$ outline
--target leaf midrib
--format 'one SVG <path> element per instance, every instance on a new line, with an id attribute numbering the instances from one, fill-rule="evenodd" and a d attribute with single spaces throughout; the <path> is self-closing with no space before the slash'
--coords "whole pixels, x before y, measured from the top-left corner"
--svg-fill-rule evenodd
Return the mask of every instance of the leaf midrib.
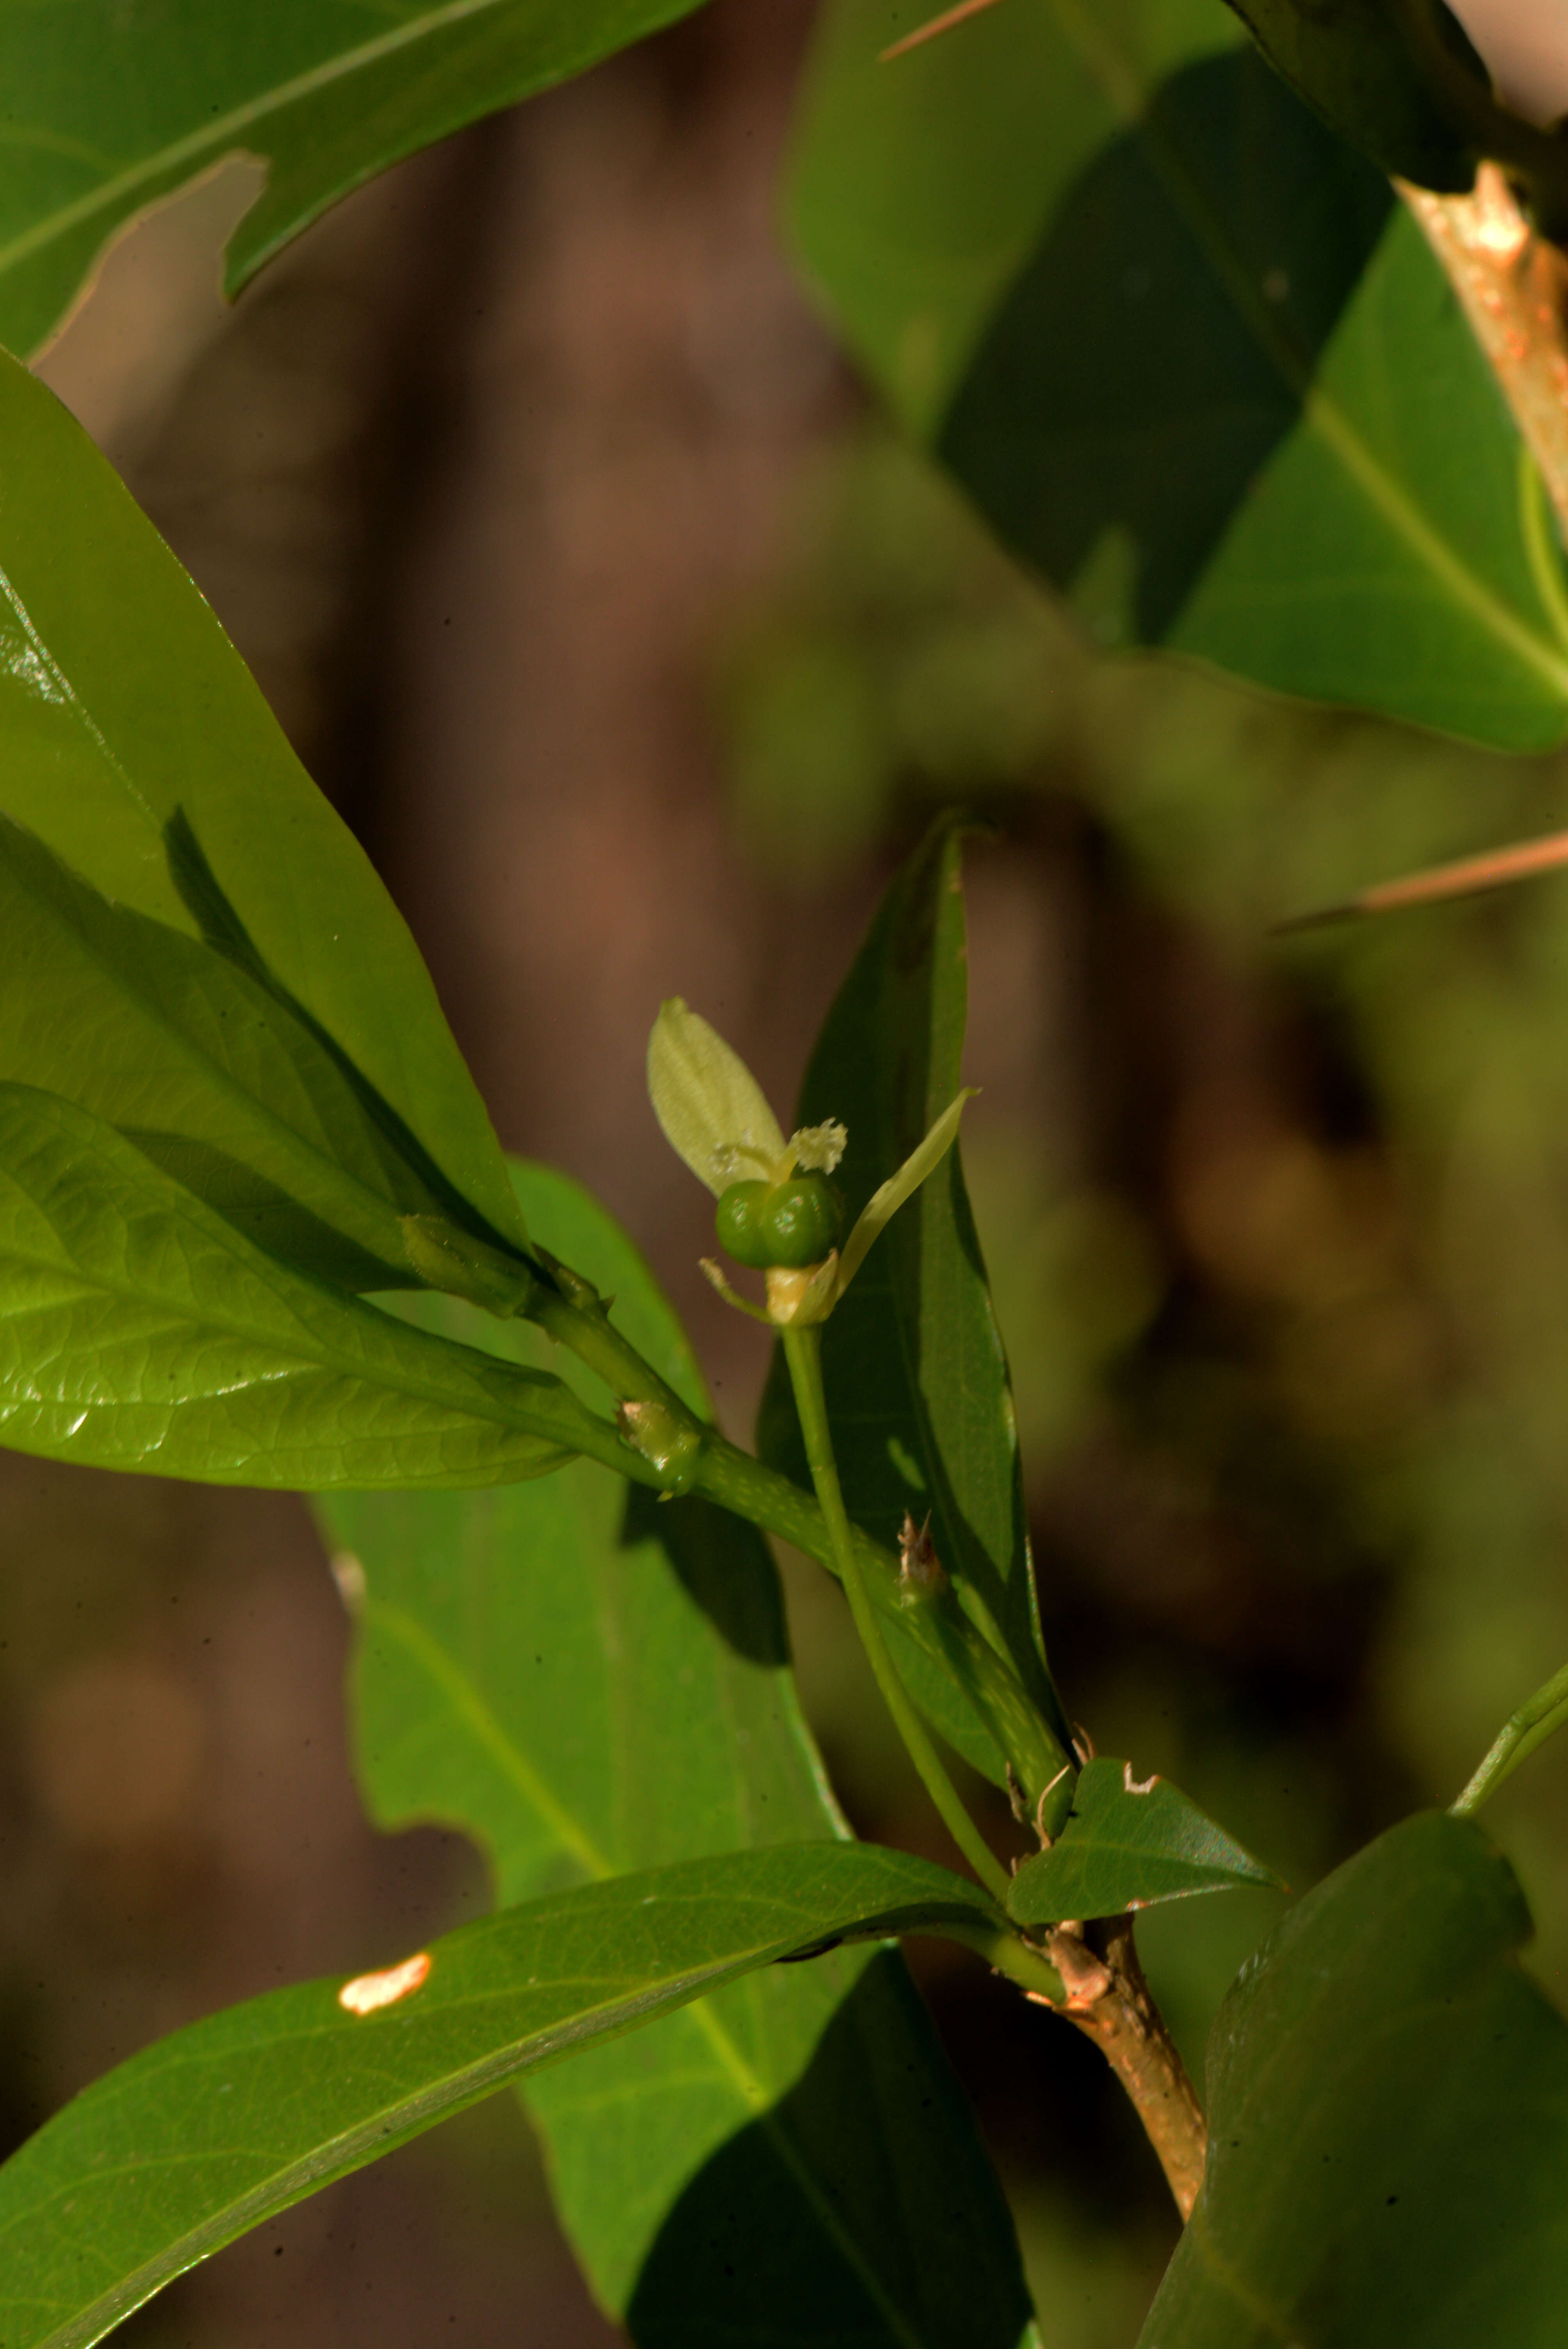
<path id="1" fill-rule="evenodd" d="M 1088 16 L 1081 0 L 1051 0 L 1064 39 L 1073 47 L 1126 126 L 1142 130 L 1161 179 L 1225 294 L 1302 409 L 1304 417 L 1390 529 L 1444 588 L 1525 666 L 1532 669 L 1563 698 L 1568 698 L 1568 662 L 1487 585 L 1436 531 L 1381 461 L 1340 406 L 1300 362 L 1234 259 L 1212 209 L 1173 150 L 1150 129 L 1148 88 L 1136 68 Z"/>
<path id="2" fill-rule="evenodd" d="M 432 1675 L 490 1754 L 584 1869 L 599 1881 L 619 1874 L 585 1828 L 566 1812 L 501 1724 L 463 1667 L 407 1610 L 370 1600 L 366 1618 L 402 1640 L 409 1655 Z M 779 2123 L 774 2098 L 743 2053 L 731 2032 L 704 1996 L 684 2009 L 707 2041 L 716 2058 L 845 2262 L 903 2349 L 925 2349 L 925 2344 L 891 2297 L 788 2132 Z"/>
<path id="3" fill-rule="evenodd" d="M 36 2349 L 85 2349 L 108 2328 L 143 2305 L 161 2287 L 246 2231 L 272 2211 L 285 2207 L 357 2164 L 355 2158 L 386 2137 L 387 2110 L 397 2113 L 395 2143 L 415 2133 L 423 2120 L 474 2102 L 521 2071 L 540 2069 L 558 2049 L 563 2054 L 593 2033 L 574 2026 L 623 2006 L 631 2006 L 625 1992 L 571 2018 L 570 2024 L 553 2024 L 495 2050 L 442 2081 L 369 2117 L 290 2162 L 211 2215 L 100 2294 L 96 2304 L 81 2311 L 36 2344 Z M 744 1970 L 744 1961 L 731 1956 L 705 1967 L 686 1970 L 685 1976 Z M 660 1980 L 661 1992 L 683 1978 L 679 1971 Z M 519 2053 L 537 2044 L 542 2052 L 533 2063 Z"/>
<path id="4" fill-rule="evenodd" d="M 204 1329 L 270 1350 L 306 1373 L 339 1375 L 492 1423 L 521 1435 L 537 1438 L 542 1433 L 490 1392 L 476 1372 L 472 1390 L 459 1393 L 435 1379 L 423 1379 L 367 1351 L 358 1356 L 337 1350 L 317 1339 L 315 1352 L 304 1348 L 296 1357 L 276 1330 L 259 1330 L 204 1302 L 179 1317 L 175 1325 L 192 1332 Z M 34 1270 L 56 1272 L 67 1268 L 93 1294 L 175 1309 L 162 1294 L 83 1268 L 68 1252 L 66 1268 L 55 1258 L 36 1256 L 10 1240 L 0 1250 L 8 1260 Z M 531 1373 L 499 1357 L 434 1336 L 428 1342 L 472 1360 L 479 1368 L 523 1380 L 547 1379 L 549 1398 L 576 1404 L 574 1392 L 545 1373 Z M 420 1340 L 429 1335 L 358 1299 L 327 1299 L 350 1311 L 375 1314 L 391 1331 Z M 310 1325 L 269 1281 L 264 1284 L 293 1319 L 304 1337 L 314 1337 Z M 13 1173 L 12 1180 L 55 1229 L 47 1210 Z M 565 1433 L 546 1434 L 543 1440 L 573 1449 L 573 1438 Z M 195 1228 L 203 1247 L 217 1247 L 211 1236 L 198 1225 Z M 229 1392 L 246 1391 L 264 1381 L 256 1378 Z M 248 1263 L 242 1268 L 254 1279 L 264 1276 Z M 272 1381 L 291 1373 L 271 1372 Z"/>

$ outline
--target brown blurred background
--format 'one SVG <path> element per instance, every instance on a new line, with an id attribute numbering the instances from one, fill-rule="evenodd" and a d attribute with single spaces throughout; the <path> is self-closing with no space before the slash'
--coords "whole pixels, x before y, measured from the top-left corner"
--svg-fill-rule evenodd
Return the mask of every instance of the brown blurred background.
<path id="1" fill-rule="evenodd" d="M 1383 725 L 1269 701 L 1171 663 L 1099 660 L 871 413 L 792 276 L 776 228 L 778 177 L 811 10 L 803 0 L 724 0 L 673 34 L 393 173 L 317 227 L 225 314 L 215 295 L 218 246 L 256 182 L 237 164 L 141 224 L 39 367 L 99 440 L 217 607 L 313 773 L 356 829 L 413 926 L 507 1145 L 566 1165 L 626 1220 L 691 1322 L 732 1433 L 747 1434 L 765 1362 L 760 1333 L 722 1310 L 697 1276 L 706 1201 L 655 1135 L 641 1062 L 657 1000 L 679 990 L 719 1023 L 784 1104 L 882 881 L 936 804 L 960 800 L 995 823 L 971 871 L 971 1182 L 1015 1368 L 1047 1631 L 1059 1680 L 1100 1746 L 1174 1775 L 1301 1888 L 1410 1804 L 1450 1797 L 1510 1708 L 1567 1654 L 1568 930 L 1563 885 L 1281 945 L 1273 919 L 1415 863 L 1563 822 L 1563 762 L 1506 762 Z M 0 2121 L 13 2142 L 77 2086 L 161 2030 L 281 1979 L 380 1961 L 484 1901 L 478 1861 L 452 1837 L 372 1835 L 353 1790 L 341 1692 L 347 1627 L 303 1506 L 66 1470 L 1 1454 Z M 523 2120 L 504 2096 L 234 2247 L 137 2320 L 137 2341 L 220 2349 L 608 2342 L 556 2232 Z M 922 1949 L 922 1978 L 1015 2198 L 1048 2349 L 1130 2349 L 1174 2228 L 1154 2166 L 1090 2050 L 962 1959 Z M 789 1578 L 804 1688 L 840 1786 L 863 1830 L 941 1852 L 823 1578 L 794 1561 Z M 1275 1911 L 1271 1897 L 1230 1896 L 1145 1919 L 1147 1958 L 1194 2064 L 1222 1986 Z M 1568 1980 L 1568 1754 L 1547 1751 L 1493 1808 L 1541 1917 L 1542 1978 Z"/>

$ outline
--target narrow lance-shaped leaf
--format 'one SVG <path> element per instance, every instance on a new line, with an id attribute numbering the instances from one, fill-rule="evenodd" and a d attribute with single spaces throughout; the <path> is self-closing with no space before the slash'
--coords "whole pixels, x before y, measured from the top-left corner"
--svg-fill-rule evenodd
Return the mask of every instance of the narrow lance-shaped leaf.
<path id="1" fill-rule="evenodd" d="M 618 1456 L 614 1435 L 558 1380 L 423 1334 L 267 1257 L 101 1121 L 39 1090 L 0 1083 L 0 1442 L 21 1450 L 98 1465 L 217 1482 L 307 1491 L 333 1485 L 473 1485 L 546 1473 L 582 1449 Z"/>
<path id="2" fill-rule="evenodd" d="M 262 157 L 268 164 L 266 191 L 231 241 L 228 274 L 230 291 L 330 203 L 394 161 L 687 13 L 695 0 L 389 0 L 371 12 L 341 0 L 188 0 L 129 11 L 111 0 L 78 0 L 72 7 L 10 8 L 0 13 L 0 81 L 8 92 L 8 130 L 0 181 L 0 342 L 28 352 L 56 326 L 111 233 L 158 198 L 234 152 Z"/>
<path id="3" fill-rule="evenodd" d="M 959 1599 L 1008 1658 L 1067 1750 L 1071 1736 L 1043 1665 L 1009 1380 L 955 1145 L 879 1236 L 822 1331 L 823 1375 L 845 1501 L 853 1518 L 883 1542 L 896 1539 L 906 1511 L 920 1524 L 929 1513 L 934 1550 Z M 959 1092 L 966 1007 L 966 965 L 959 827 L 942 820 L 896 878 L 829 1014 L 804 1077 L 798 1116 L 802 1125 L 837 1117 L 848 1128 L 848 1145 L 837 1175 L 851 1218 L 902 1164 Z M 976 1735 L 929 1660 L 890 1626 L 900 1670 L 923 1708 L 961 1753 L 1002 1784 L 1001 1756 Z M 799 1481 L 809 1482 L 786 1371 L 776 1358 L 759 1420 L 759 1449 Z"/>
<path id="4" fill-rule="evenodd" d="M 1026 1925 L 1098 1918 L 1194 1894 L 1278 1880 L 1167 1780 L 1158 1776 L 1140 1782 L 1126 1762 L 1097 1756 L 1078 1775 L 1068 1821 L 1048 1848 L 1025 1860 L 1016 1870 L 1006 1905 L 1016 1920 Z"/>
<path id="5" fill-rule="evenodd" d="M 76 421 L 27 371 L 0 353 L 0 812 L 26 828 L 102 895 L 225 954 L 294 1019 L 317 1030 L 382 1114 L 383 1143 L 401 1151 L 465 1232 L 518 1247 L 523 1238 L 498 1143 L 408 932 L 357 843 L 305 774 L 204 600 Z M 56 1037 L 63 1061 L 73 1060 L 68 1039 Z"/>
<path id="6" fill-rule="evenodd" d="M 77 2096 L 0 2169 L 0 2339 L 11 2349 L 85 2349 L 178 2274 L 325 2183 L 370 2161 L 516 2075 L 645 2023 L 737 1975 L 846 1935 L 985 1926 L 991 1913 L 982 1895 L 934 1865 L 867 1846 L 821 1844 L 727 1855 L 558 1894 L 458 1931 L 377 1976 L 301 1985 L 237 2006 L 158 2042 Z"/>
<path id="7" fill-rule="evenodd" d="M 1568 2285 L 1568 2023 L 1516 1962 L 1532 1921 L 1511 1869 L 1473 1822 L 1429 1812 L 1407 1820 L 1346 1862 L 1289 1913 L 1248 1962 L 1218 2014 L 1208 2048 L 1210 2152 L 1203 2190 L 1140 2336 L 1145 2349 L 1274 2349 L 1286 2341 L 1357 2349 L 1419 2343 L 1422 2349 L 1470 2349 L 1481 2340 L 1521 2349 L 1559 2349 Z"/>
<path id="8" fill-rule="evenodd" d="M 878 52 L 916 20 L 910 0 L 839 0 L 824 13 L 798 148 L 791 210 L 798 241 L 843 331 L 906 425 L 953 468 L 1006 541 L 1071 601 L 1100 646 L 1165 646 L 1290 692 L 1355 703 L 1515 750 L 1551 746 L 1568 729 L 1568 601 L 1540 480 L 1438 264 L 1382 173 L 1328 130 L 1255 52 L 1238 21 L 1212 0 L 1009 0 L 886 67 Z"/>
<path id="9" fill-rule="evenodd" d="M 354 1703 L 359 1775 L 374 1816 L 389 1828 L 436 1816 L 479 1841 L 502 1902 L 631 1868 L 788 1838 L 846 1835 L 799 1713 L 774 1565 L 753 1528 L 696 1500 L 660 1503 L 584 1464 L 545 1481 L 468 1494 L 335 1495 L 324 1509 L 356 1618 Z M 898 1952 L 844 1948 L 809 1965 L 757 1971 L 644 2030 L 525 2082 L 523 2095 L 545 2139 L 556 2208 L 600 2300 L 640 2344 L 686 2345 L 708 2329 L 789 2349 L 850 2337 L 868 2349 L 1016 2349 L 1029 2312 L 1010 2219 L 968 2111 Z M 699 1373 L 673 1313 L 623 1231 L 578 1185 L 550 1169 L 519 1166 L 513 1174 L 530 1230 L 614 1300 L 614 1321 L 693 1409 L 708 1411 Z M 397 1311 L 523 1364 L 542 1359 L 539 1333 L 439 1298 L 401 1299 Z"/>

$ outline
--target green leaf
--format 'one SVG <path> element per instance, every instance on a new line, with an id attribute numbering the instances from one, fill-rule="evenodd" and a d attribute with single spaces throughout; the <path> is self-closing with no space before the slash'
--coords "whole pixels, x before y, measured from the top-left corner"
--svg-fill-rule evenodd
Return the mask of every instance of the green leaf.
<path id="1" fill-rule="evenodd" d="M 224 1483 L 304 1490 L 352 1485 L 467 1485 L 544 1474 L 583 1448 L 617 1454 L 614 1437 L 561 1381 L 427 1335 L 280 1265 L 89 1113 L 38 1090 L 0 1082 L 0 1444 L 90 1464 Z"/>
<path id="2" fill-rule="evenodd" d="M 73 0 L 73 5 L 11 6 L 0 12 L 0 83 L 7 92 L 7 127 L 0 188 L 0 341 L 30 352 L 57 323 L 113 232 L 153 202 L 232 153 L 263 158 L 269 165 L 266 190 L 232 239 L 226 282 L 232 293 L 326 206 L 387 166 L 479 118 L 568 76 L 689 11 L 695 0 L 387 0 L 372 11 L 341 0 L 170 0 L 156 8 L 127 9 L 117 0 Z"/>
<path id="3" fill-rule="evenodd" d="M 1216 2018 L 1209 2050 L 1210 2154 L 1203 2190 L 1141 2335 L 1143 2349 L 1387 2349 L 1393 2342 L 1450 2349 L 1495 2341 L 1514 2349 L 1558 2349 L 1568 2282 L 1568 2024 L 1515 1962 L 1531 1921 L 1511 1869 L 1473 1822 L 1427 1813 L 1408 1819 L 1358 1854 L 1298 1904 L 1249 1961 Z"/>
<path id="4" fill-rule="evenodd" d="M 634 1867 L 774 1839 L 845 1835 L 798 1710 L 775 1569 L 754 1529 L 694 1499 L 661 1504 L 584 1465 L 542 1483 L 462 1495 L 335 1496 L 324 1507 L 347 1588 L 362 1587 L 353 1680 L 359 1773 L 375 1817 L 388 1828 L 436 1816 L 480 1842 L 503 1901 Z M 1015 2349 L 1028 2316 L 1011 2225 L 968 2113 L 897 1953 L 841 1951 L 810 1966 L 755 1974 L 657 2024 L 528 2084 L 527 2100 L 545 2138 L 558 2209 L 601 2299 L 642 2344 L 683 2349 L 712 2329 L 728 2341 L 796 2349 L 851 2337 L 869 2349 Z M 547 1169 L 514 1169 L 523 1213 L 552 1250 L 615 1299 L 614 1320 L 689 1405 L 707 1413 L 701 1380 L 673 1314 L 622 1231 L 576 1185 Z M 411 1298 L 397 1309 L 524 1361 L 543 1342 L 522 1322 L 498 1322 L 440 1299 Z"/>
<path id="5" fill-rule="evenodd" d="M 848 338 L 907 425 L 954 469 L 1004 538 L 1066 596 L 1103 646 L 1162 645 L 1287 691 L 1355 703 L 1520 750 L 1554 744 L 1568 728 L 1568 630 L 1562 567 L 1536 473 L 1437 262 L 1380 173 L 1319 124 L 1212 0 L 1050 0 L 997 7 L 885 67 L 876 53 L 914 16 L 908 0 L 836 0 L 820 35 L 794 175 L 793 218 L 799 243 Z"/>
<path id="6" fill-rule="evenodd" d="M 1472 78 L 1483 104 L 1491 97 L 1486 70 L 1457 18 L 1441 4 L 1424 10 L 1430 29 L 1419 33 L 1408 16 L 1379 0 L 1344 0 L 1328 11 L 1310 0 L 1227 0 L 1276 69 L 1323 118 L 1386 171 L 1442 192 L 1464 192 L 1472 186 L 1478 156 L 1435 78 L 1428 44 L 1440 42 L 1453 68 Z"/>
<path id="7" fill-rule="evenodd" d="M 1439 0 L 1341 0 L 1326 9 L 1318 0 L 1227 0 L 1275 68 L 1326 120 L 1386 171 L 1439 192 L 1466 192 L 1481 158 L 1496 159 L 1542 233 L 1561 243 L 1568 225 L 1568 154 L 1553 132 L 1515 114 L 1494 93 L 1487 68 L 1455 13 Z"/>
<path id="8" fill-rule="evenodd" d="M 906 1511 L 921 1523 L 929 1513 L 935 1550 L 963 1604 L 1010 1661 L 1066 1747 L 1071 1735 L 1044 1669 L 1008 1372 L 955 1146 L 879 1238 L 821 1333 L 824 1382 L 844 1497 L 851 1517 L 880 1540 L 895 1541 Z M 848 1145 L 836 1176 L 851 1218 L 913 1151 L 959 1090 L 966 1008 L 966 959 L 959 826 L 941 820 L 892 885 L 829 1013 L 803 1081 L 797 1120 L 803 1124 L 838 1118 L 848 1129 Z M 995 1746 L 977 1726 L 960 1687 L 890 1621 L 887 1632 L 910 1692 L 954 1747 L 999 1784 L 1006 1775 Z M 758 1450 L 798 1482 L 810 1483 L 786 1368 L 776 1353 L 759 1421 Z"/>
<path id="9" fill-rule="evenodd" d="M 382 1124 L 384 1142 L 409 1161 L 414 1179 L 470 1232 L 521 1246 L 524 1237 L 495 1137 L 412 939 L 357 843 L 305 774 L 205 602 L 75 420 L 26 369 L 0 356 L 0 810 L 115 905 L 162 923 L 226 957 L 295 1023 L 315 1030 Z M 36 1054 L 57 1049 L 65 1070 L 94 1047 L 51 1033 L 33 1040 Z M 35 24 L 83 28 L 80 8 L 21 11 Z"/>
<path id="10" fill-rule="evenodd" d="M 70 872 L 42 842 L 0 815 L 0 1078 L 48 1090 L 104 1118 L 262 1247 L 347 1288 L 383 1288 L 413 1280 L 401 1217 L 442 1215 L 445 1203 L 393 1137 L 393 1122 L 305 1019 L 233 960 L 174 928 L 110 901 Z"/>
<path id="11" fill-rule="evenodd" d="M 320 2186 L 376 2158 L 518 2074 L 643 2023 L 738 1975 L 841 1937 L 974 1924 L 991 1913 L 983 1895 L 934 1865 L 872 1847 L 825 1844 L 731 1854 L 562 1892 L 461 1930 L 431 1946 L 425 1977 L 369 2013 L 349 2012 L 335 1981 L 301 1984 L 230 2009 L 158 2042 L 78 2095 L 0 2169 L 0 2337 L 9 2349 L 84 2349 L 177 2275 Z"/>
<path id="12" fill-rule="evenodd" d="M 1028 1925 L 1107 1916 L 1193 1894 L 1279 1881 L 1168 1781 L 1157 1776 L 1145 1783 L 1134 1780 L 1130 1764 L 1097 1756 L 1078 1775 L 1068 1822 L 1050 1847 L 1025 1860 L 1016 1871 L 1006 1906 L 1016 1921 Z"/>

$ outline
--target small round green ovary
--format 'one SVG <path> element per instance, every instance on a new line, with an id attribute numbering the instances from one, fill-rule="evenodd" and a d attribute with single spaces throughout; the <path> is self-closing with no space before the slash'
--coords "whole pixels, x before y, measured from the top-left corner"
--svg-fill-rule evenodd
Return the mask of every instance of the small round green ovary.
<path id="1" fill-rule="evenodd" d="M 777 1184 L 756 1179 L 732 1184 L 720 1197 L 716 1216 L 717 1240 L 735 1261 L 752 1269 L 802 1268 L 822 1262 L 841 1237 L 844 1225 L 843 1203 L 837 1188 L 820 1171 L 796 1174 Z"/>

